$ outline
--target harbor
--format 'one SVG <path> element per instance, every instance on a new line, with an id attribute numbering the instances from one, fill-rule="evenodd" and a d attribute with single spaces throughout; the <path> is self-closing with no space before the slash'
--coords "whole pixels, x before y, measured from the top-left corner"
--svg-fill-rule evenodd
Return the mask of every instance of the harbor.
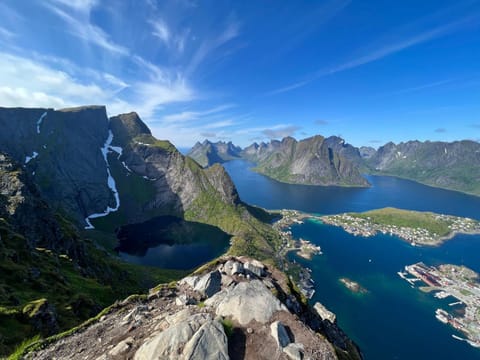
<path id="1" fill-rule="evenodd" d="M 452 327 L 465 335 L 467 339 L 463 339 L 455 335 L 455 339 L 460 339 L 475 347 L 480 347 L 480 285 L 478 281 L 478 274 L 466 267 L 453 265 L 441 265 L 437 267 L 430 267 L 421 262 L 411 265 L 405 266 L 405 272 L 397 272 L 400 277 L 408 282 L 413 286 L 418 281 L 423 283 L 427 286 L 419 287 L 419 289 L 425 292 L 434 292 L 434 296 L 440 300 L 452 297 L 456 300 L 447 304 L 451 307 L 461 305 L 465 306 L 462 316 L 455 316 L 451 313 L 439 307 L 435 312 L 435 316 L 439 321 Z"/>

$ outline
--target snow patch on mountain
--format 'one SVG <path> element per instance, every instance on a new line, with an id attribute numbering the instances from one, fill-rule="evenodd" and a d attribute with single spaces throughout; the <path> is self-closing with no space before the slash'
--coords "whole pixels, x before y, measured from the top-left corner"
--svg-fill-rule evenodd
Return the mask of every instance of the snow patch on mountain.
<path id="1" fill-rule="evenodd" d="M 40 127 L 43 121 L 47 114 L 47 112 L 44 112 L 40 117 L 37 122 L 37 134 L 40 134 Z"/>
<path id="2" fill-rule="evenodd" d="M 85 229 L 94 229 L 94 226 L 91 224 L 90 219 L 107 216 L 109 214 L 118 210 L 120 206 L 120 201 L 119 194 L 117 190 L 115 180 L 111 174 L 107 156 L 109 151 L 113 151 L 119 154 L 119 158 L 124 150 L 121 147 L 113 146 L 111 144 L 113 140 L 113 134 L 111 130 L 109 130 L 109 135 L 104 145 L 101 149 L 101 151 L 107 166 L 107 172 L 108 178 L 107 182 L 108 186 L 113 193 L 115 198 L 116 204 L 117 205 L 113 208 L 107 205 L 107 209 L 102 213 L 97 213 L 89 215 L 85 220 L 86 224 Z"/>

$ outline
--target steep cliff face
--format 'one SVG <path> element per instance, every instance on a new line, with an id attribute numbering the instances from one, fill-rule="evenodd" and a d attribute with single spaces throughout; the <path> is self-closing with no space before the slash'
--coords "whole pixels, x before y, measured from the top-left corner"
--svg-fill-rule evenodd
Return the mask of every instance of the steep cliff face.
<path id="1" fill-rule="evenodd" d="M 213 143 L 207 140 L 206 139 L 203 143 L 197 142 L 187 155 L 193 159 L 199 164 L 203 167 L 207 167 L 212 165 L 216 163 L 222 163 L 231 160 L 240 158 L 240 153 L 242 149 L 236 146 L 231 142 L 219 142 Z"/>
<path id="2" fill-rule="evenodd" d="M 0 151 L 12 157 L 16 162 L 23 164 L 44 197 L 49 200 L 50 205 L 55 209 L 64 211 L 79 223 L 90 214 L 102 212 L 107 206 L 115 207 L 115 200 L 107 184 L 107 168 L 101 150 L 108 136 L 108 120 L 105 107 L 97 106 L 84 107 L 58 110 L 46 109 L 0 108 Z"/>
<path id="3" fill-rule="evenodd" d="M 421 182 L 430 185 L 480 195 L 480 143 L 466 140 L 448 143 L 444 142 L 430 142 L 410 141 L 405 143 L 395 144 L 391 142 L 381 147 L 367 162 L 372 172 L 380 174 L 398 176 Z"/>
<path id="4" fill-rule="evenodd" d="M 257 163 L 256 171 L 280 181 L 292 183 L 319 185 L 362 186 L 368 186 L 368 182 L 362 177 L 356 164 L 347 158 L 359 155 L 357 150 L 332 138 L 326 139 L 320 135 L 303 140 L 297 141 L 289 136 L 281 141 L 273 141 L 267 144 L 253 145 L 244 151 L 244 156 Z"/>
<path id="5" fill-rule="evenodd" d="M 231 179 L 221 166 L 216 166 L 205 170 L 189 158 L 185 157 L 169 142 L 155 139 L 136 113 L 132 113 L 111 117 L 110 124 L 114 138 L 113 145 L 122 148 L 121 155 L 110 160 L 122 164 L 122 171 L 115 174 L 117 179 L 125 178 L 129 181 L 135 180 L 143 183 L 142 188 L 151 188 L 152 196 L 142 198 L 141 194 L 134 194 L 131 187 L 123 189 L 121 185 L 121 180 L 117 181 L 120 185 L 119 189 L 121 204 L 124 197 L 131 198 L 125 200 L 128 205 L 122 207 L 132 212 L 132 208 L 138 208 L 137 214 L 127 216 L 127 222 L 144 220 L 153 214 L 165 214 L 183 216 L 185 212 L 189 210 L 197 199 L 204 194 L 211 193 L 221 201 L 232 206 L 239 204 L 239 198 Z"/>

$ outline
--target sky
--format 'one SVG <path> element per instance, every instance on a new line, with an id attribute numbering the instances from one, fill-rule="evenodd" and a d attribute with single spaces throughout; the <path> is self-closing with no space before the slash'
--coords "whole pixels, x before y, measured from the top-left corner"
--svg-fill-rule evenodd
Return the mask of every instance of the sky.
<path id="1" fill-rule="evenodd" d="M 109 116 L 136 110 L 158 139 L 167 139 L 179 147 L 191 147 L 197 141 L 231 141 L 241 146 L 291 135 L 299 139 L 319 134 L 340 136 L 353 145 L 378 147 L 389 141 L 398 142 L 412 140 L 451 141 L 465 139 L 480 141 L 480 1 L 404 0 L 279 0 L 244 1 L 210 0 L 1 0 L 0 8 L 0 106 L 44 107 L 57 108 L 93 104 L 106 105 Z"/>

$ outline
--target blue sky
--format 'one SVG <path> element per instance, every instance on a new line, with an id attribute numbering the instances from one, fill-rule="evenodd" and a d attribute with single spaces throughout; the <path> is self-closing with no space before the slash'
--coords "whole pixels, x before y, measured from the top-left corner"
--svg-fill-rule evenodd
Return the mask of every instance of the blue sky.
<path id="1" fill-rule="evenodd" d="M 106 104 L 110 115 L 136 110 L 147 123 L 156 137 L 170 140 L 179 147 L 191 146 L 198 140 L 230 140 L 242 146 L 259 141 L 291 135 L 301 139 L 316 134 L 341 136 L 354 145 L 378 146 L 388 141 L 480 139 L 480 1 L 404 0 L 251 1 L 149 0 L 5 0 L 0 3 L 0 106 L 52 107 L 56 108 L 87 104 Z"/>

